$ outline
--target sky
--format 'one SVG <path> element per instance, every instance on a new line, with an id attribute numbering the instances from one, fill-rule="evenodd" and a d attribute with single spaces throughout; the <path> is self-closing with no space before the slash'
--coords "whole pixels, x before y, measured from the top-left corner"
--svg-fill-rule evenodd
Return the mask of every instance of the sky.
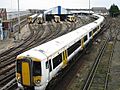
<path id="1" fill-rule="evenodd" d="M 73 8 L 84 9 L 88 9 L 89 7 L 89 0 L 19 0 L 20 3 L 19 6 L 20 4 L 20 8 L 21 10 L 30 9 L 48 9 L 52 7 L 58 6 L 59 5 L 63 7 L 64 8 Z M 120 0 L 90 0 L 90 5 L 91 9 L 93 7 L 106 7 L 108 10 L 112 4 L 114 4 L 118 6 L 120 9 Z M 16 9 L 17 11 L 17 7 L 18 3 L 17 2 L 18 0 L 0 0 L 0 8 L 7 8 L 7 10 L 14 10 Z"/>

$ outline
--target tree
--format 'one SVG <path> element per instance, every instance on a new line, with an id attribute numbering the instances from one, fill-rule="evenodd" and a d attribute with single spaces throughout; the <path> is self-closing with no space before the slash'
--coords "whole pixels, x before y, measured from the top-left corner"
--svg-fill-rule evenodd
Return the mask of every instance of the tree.
<path id="1" fill-rule="evenodd" d="M 112 4 L 109 10 L 110 16 L 115 17 L 120 13 L 119 9 L 117 5 L 113 4 L 113 6 Z"/>

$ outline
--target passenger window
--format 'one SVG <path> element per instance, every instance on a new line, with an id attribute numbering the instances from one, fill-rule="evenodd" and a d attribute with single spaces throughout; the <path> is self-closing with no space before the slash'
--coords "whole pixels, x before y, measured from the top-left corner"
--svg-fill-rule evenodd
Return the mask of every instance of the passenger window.
<path id="1" fill-rule="evenodd" d="M 49 66 L 50 64 L 49 68 L 50 72 L 52 71 L 52 67 L 51 60 L 49 60 Z"/>
<path id="2" fill-rule="evenodd" d="M 67 49 L 68 51 L 68 56 L 74 52 L 79 46 L 80 48 L 81 42 L 81 40 L 80 40 L 74 44 Z"/>
<path id="3" fill-rule="evenodd" d="M 92 31 L 90 32 L 89 33 L 89 37 L 93 36 L 92 35 Z"/>
<path id="4" fill-rule="evenodd" d="M 53 68 L 56 68 L 62 61 L 62 54 L 60 54 L 54 58 L 53 59 Z"/>
<path id="5" fill-rule="evenodd" d="M 93 32 L 95 33 L 96 32 L 98 27 L 94 29 Z"/>
<path id="6" fill-rule="evenodd" d="M 46 65 L 46 69 L 50 68 L 49 67 L 49 64 L 47 60 Z"/>
<path id="7" fill-rule="evenodd" d="M 87 34 L 84 38 L 84 42 L 87 41 Z"/>

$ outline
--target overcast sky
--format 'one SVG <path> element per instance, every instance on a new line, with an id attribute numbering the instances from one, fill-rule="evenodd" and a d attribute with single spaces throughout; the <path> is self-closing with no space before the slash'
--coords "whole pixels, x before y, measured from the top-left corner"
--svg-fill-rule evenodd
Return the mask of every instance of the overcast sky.
<path id="1" fill-rule="evenodd" d="M 20 9 L 34 9 L 32 8 L 37 9 L 48 9 L 52 7 L 60 5 L 61 6 L 65 8 L 83 8 L 81 9 L 85 8 L 83 9 L 89 8 L 89 0 L 20 0 L 18 1 L 20 1 Z M 118 5 L 119 9 L 120 7 L 120 0 L 90 0 L 91 4 L 91 7 L 103 7 L 110 8 L 110 7 L 113 3 L 117 5 Z M 18 0 L 5 0 L 0 0 L 0 8 L 7 8 L 7 10 L 12 9 L 17 9 L 17 2 Z"/>

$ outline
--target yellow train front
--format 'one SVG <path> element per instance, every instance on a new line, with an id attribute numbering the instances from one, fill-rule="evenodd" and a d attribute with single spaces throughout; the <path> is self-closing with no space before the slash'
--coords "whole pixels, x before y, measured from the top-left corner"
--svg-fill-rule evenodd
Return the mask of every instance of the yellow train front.
<path id="1" fill-rule="evenodd" d="M 42 24 L 44 22 L 43 15 L 44 14 L 40 14 L 37 18 L 37 22 L 38 24 Z"/>
<path id="2" fill-rule="evenodd" d="M 68 15 L 67 18 L 67 20 L 71 22 L 75 22 L 76 20 L 74 15 Z"/>
<path id="3" fill-rule="evenodd" d="M 18 83 L 18 87 L 22 88 L 20 89 L 35 90 L 45 90 L 43 89 L 47 86 L 46 85 L 42 83 L 41 79 L 44 81 L 43 77 L 44 78 L 43 76 L 42 78 L 42 74 L 48 74 L 45 72 L 41 72 L 44 70 L 41 70 L 42 65 L 43 61 L 42 63 L 39 59 L 27 56 L 24 57 L 24 54 L 22 58 L 21 56 L 17 58 L 16 67 L 16 72 L 17 70 L 16 74 L 16 78 Z M 43 69 L 45 68 L 44 66 Z"/>
<path id="4" fill-rule="evenodd" d="M 28 16 L 28 22 L 29 24 L 33 24 L 35 21 L 37 17 L 37 14 L 33 14 L 35 15 Z"/>
<path id="5" fill-rule="evenodd" d="M 55 15 L 54 17 L 54 21 L 57 23 L 61 22 L 60 21 L 60 16 Z"/>

